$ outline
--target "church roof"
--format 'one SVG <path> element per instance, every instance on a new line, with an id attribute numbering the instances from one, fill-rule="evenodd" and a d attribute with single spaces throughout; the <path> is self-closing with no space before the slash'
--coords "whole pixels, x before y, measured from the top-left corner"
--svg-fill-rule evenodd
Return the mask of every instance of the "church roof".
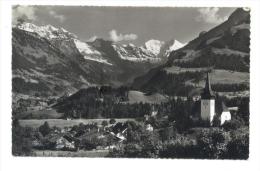
<path id="1" fill-rule="evenodd" d="M 226 106 L 224 102 L 222 102 L 222 110 L 225 111 L 229 111 L 228 107 Z"/>
<path id="2" fill-rule="evenodd" d="M 205 86 L 201 94 L 201 98 L 204 99 L 211 99 L 215 98 L 215 96 L 211 88 L 210 79 L 209 78 L 209 74 L 207 73 L 206 81 Z"/>

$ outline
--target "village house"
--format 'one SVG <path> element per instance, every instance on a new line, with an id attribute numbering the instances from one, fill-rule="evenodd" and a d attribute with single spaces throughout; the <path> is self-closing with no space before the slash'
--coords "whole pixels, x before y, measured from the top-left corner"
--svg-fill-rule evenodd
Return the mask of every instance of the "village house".
<path id="1" fill-rule="evenodd" d="M 151 118 L 153 118 L 157 117 L 158 113 L 158 110 L 156 110 L 154 105 L 153 104 L 151 112 L 149 114 L 145 114 L 144 117 L 144 121 L 147 121 Z"/>
<path id="2" fill-rule="evenodd" d="M 126 123 L 125 124 L 118 122 L 120 123 L 118 123 L 113 126 L 112 127 L 111 132 L 110 130 L 110 134 L 114 136 L 118 142 L 122 142 L 122 141 L 126 140 L 127 129 L 128 127 Z"/>
<path id="3" fill-rule="evenodd" d="M 153 130 L 153 128 L 151 124 L 146 124 L 146 128 L 145 128 L 147 131 L 152 132 Z"/>
<path id="4" fill-rule="evenodd" d="M 75 142 L 73 141 L 74 140 L 70 141 L 67 139 L 65 138 L 67 137 L 61 136 L 63 137 L 59 137 L 56 141 L 56 144 L 55 149 L 58 150 L 73 150 L 77 147 L 75 147 Z"/>

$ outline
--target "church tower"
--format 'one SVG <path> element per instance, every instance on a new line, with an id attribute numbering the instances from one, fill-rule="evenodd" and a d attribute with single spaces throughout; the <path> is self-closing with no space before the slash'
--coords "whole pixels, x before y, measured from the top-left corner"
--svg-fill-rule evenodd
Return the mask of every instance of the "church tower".
<path id="1" fill-rule="evenodd" d="M 201 94 L 201 119 L 210 123 L 211 126 L 213 124 L 213 120 L 215 113 L 215 97 L 212 91 L 210 83 L 209 74 L 207 73 L 206 81 L 205 86 L 202 93 Z"/>

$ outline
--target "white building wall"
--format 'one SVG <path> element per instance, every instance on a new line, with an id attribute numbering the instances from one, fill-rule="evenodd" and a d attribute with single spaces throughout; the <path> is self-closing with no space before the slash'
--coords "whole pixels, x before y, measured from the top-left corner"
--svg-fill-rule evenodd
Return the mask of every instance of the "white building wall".
<path id="1" fill-rule="evenodd" d="M 215 99 L 211 99 L 210 102 L 210 122 L 212 125 L 213 121 L 215 114 Z"/>
<path id="2" fill-rule="evenodd" d="M 215 100 L 213 99 L 201 99 L 201 119 L 204 121 L 209 121 L 211 124 L 214 118 L 215 112 Z"/>
<path id="3" fill-rule="evenodd" d="M 224 111 L 223 113 L 222 111 L 221 118 L 221 124 L 222 126 L 225 122 L 226 121 L 232 120 L 231 119 L 231 115 L 229 111 Z"/>

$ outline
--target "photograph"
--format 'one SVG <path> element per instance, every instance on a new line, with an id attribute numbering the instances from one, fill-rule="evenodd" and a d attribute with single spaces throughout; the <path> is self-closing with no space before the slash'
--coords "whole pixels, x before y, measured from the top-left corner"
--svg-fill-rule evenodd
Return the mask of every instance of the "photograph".
<path id="1" fill-rule="evenodd" d="M 38 157 L 67 157 L 94 158 L 183 159 L 240 160 L 247 161 L 249 157 L 250 117 L 250 72 L 251 8 L 246 6 L 223 7 L 219 6 L 202 7 L 113 6 L 25 5 L 11 5 L 11 82 L 11 114 L 7 116 L 11 119 L 11 155 L 17 158 Z"/>

